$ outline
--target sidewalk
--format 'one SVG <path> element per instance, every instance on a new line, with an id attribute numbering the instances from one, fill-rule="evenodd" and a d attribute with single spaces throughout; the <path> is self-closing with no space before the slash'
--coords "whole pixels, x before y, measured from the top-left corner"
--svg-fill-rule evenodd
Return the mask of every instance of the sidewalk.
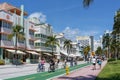
<path id="1" fill-rule="evenodd" d="M 96 66 L 97 69 L 96 70 L 92 70 L 93 66 L 93 65 L 88 66 L 80 69 L 72 72 L 68 75 L 64 75 L 56 78 L 51 79 L 54 80 L 95 80 L 96 76 L 98 75 L 105 65 L 106 65 L 107 61 L 105 61 L 102 63 L 102 67 L 100 70 L 98 64 Z"/>

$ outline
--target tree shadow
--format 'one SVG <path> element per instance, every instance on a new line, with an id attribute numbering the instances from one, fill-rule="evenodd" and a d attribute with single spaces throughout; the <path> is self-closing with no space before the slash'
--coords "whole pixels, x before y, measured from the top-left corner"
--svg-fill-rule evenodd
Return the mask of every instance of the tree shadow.
<path id="1" fill-rule="evenodd" d="M 109 77 L 105 78 L 107 77 L 96 77 L 96 80 L 120 80 L 120 73 L 117 73 L 113 74 L 109 75 Z"/>
<path id="2" fill-rule="evenodd" d="M 103 77 L 98 77 L 91 75 L 86 76 L 88 77 L 82 76 L 70 77 L 64 76 L 57 78 L 59 79 L 63 80 L 61 79 L 70 80 L 120 80 L 120 73 L 115 73 L 117 74 L 111 75 L 111 76 L 107 78 Z"/>
<path id="3" fill-rule="evenodd" d="M 59 79 L 72 80 L 92 80 L 96 78 L 96 76 L 90 75 L 88 77 L 80 76 L 73 77 L 69 77 L 65 76 L 59 77 Z"/>

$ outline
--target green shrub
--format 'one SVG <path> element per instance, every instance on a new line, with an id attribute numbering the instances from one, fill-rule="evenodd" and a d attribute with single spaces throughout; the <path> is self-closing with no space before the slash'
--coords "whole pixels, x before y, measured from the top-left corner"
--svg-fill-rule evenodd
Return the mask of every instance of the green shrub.
<path id="1" fill-rule="evenodd" d="M 5 63 L 5 61 L 4 60 L 0 60 L 0 65 L 4 65 Z"/>
<path id="2" fill-rule="evenodd" d="M 120 58 L 117 59 L 120 60 Z"/>
<path id="3" fill-rule="evenodd" d="M 112 59 L 108 59 L 108 62 L 115 61 L 115 58 L 110 58 Z"/>

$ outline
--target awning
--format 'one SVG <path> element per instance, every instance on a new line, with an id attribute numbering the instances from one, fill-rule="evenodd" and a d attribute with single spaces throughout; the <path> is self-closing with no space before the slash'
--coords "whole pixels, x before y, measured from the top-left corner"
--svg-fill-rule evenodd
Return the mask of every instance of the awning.
<path id="1" fill-rule="evenodd" d="M 79 53 L 76 53 L 76 56 L 81 56 L 79 57 L 83 56 Z"/>
<path id="2" fill-rule="evenodd" d="M 18 49 L 16 53 L 19 54 L 25 54 L 25 53 L 19 50 Z M 15 50 L 7 49 L 6 50 L 8 51 L 15 54 Z"/>
<path id="3" fill-rule="evenodd" d="M 60 54 L 56 53 L 58 54 L 53 54 L 59 56 L 60 56 Z"/>
<path id="4" fill-rule="evenodd" d="M 77 55 L 73 54 L 68 55 L 71 57 L 75 57 Z"/>
<path id="5" fill-rule="evenodd" d="M 47 55 L 49 56 L 53 56 L 49 53 L 42 53 Z"/>
<path id="6" fill-rule="evenodd" d="M 37 55 L 41 55 L 39 53 L 32 51 L 26 51 L 29 53 Z"/>
<path id="7" fill-rule="evenodd" d="M 60 51 L 61 53 L 67 56 L 69 55 L 65 52 L 63 51 L 62 51 Z"/>

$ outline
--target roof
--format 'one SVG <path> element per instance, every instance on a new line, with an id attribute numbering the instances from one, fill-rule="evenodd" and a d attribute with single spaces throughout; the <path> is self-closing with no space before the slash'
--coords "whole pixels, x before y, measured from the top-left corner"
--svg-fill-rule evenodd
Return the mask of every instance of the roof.
<path id="1" fill-rule="evenodd" d="M 21 13 L 21 9 L 17 8 L 18 7 L 12 6 L 12 5 L 5 2 L 1 4 L 0 5 L 0 9 L 2 10 L 9 11 L 13 13 L 14 13 L 14 10 L 16 10 L 16 14 L 20 15 Z M 24 15 L 27 15 L 27 12 L 24 12 Z"/>

